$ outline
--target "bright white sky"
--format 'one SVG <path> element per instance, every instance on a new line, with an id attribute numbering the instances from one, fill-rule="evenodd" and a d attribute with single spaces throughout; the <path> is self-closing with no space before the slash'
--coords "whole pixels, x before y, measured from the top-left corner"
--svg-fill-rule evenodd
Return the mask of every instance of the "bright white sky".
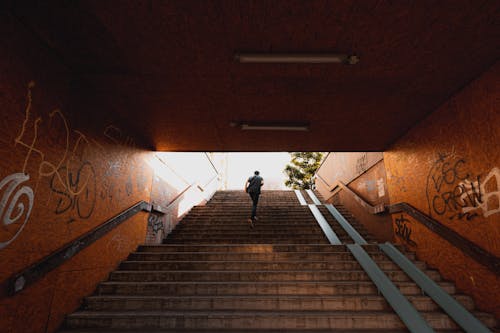
<path id="1" fill-rule="evenodd" d="M 286 165 L 291 159 L 289 153 L 283 152 L 279 153 L 217 153 L 211 154 L 214 163 L 222 175 L 222 189 L 233 190 L 243 190 L 246 180 L 253 175 L 255 170 L 259 170 L 261 175 L 264 179 L 264 185 L 263 190 L 283 190 L 287 189 L 284 184 L 286 177 L 283 171 Z M 160 152 L 156 154 L 164 163 L 167 167 L 159 167 L 157 168 L 163 178 L 176 187 L 183 188 L 188 184 L 197 181 L 201 184 L 208 182 L 214 175 L 214 170 L 206 158 L 205 153 L 186 153 Z M 160 163 L 155 158 L 154 163 Z"/>
<path id="2" fill-rule="evenodd" d="M 243 189 L 246 181 L 256 170 L 260 171 L 260 175 L 264 178 L 264 185 L 263 190 L 268 190 L 287 189 L 283 181 L 287 178 L 283 172 L 286 165 L 291 159 L 289 153 L 226 153 L 227 163 L 227 176 L 225 184 L 227 190 L 236 189 Z"/>

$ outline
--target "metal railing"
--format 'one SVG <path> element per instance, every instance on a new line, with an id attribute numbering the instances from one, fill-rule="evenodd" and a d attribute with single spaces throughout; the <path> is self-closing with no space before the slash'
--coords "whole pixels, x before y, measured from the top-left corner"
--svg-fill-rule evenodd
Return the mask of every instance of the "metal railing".
<path id="1" fill-rule="evenodd" d="M 355 242 L 355 244 L 346 244 L 347 247 L 381 293 L 411 332 L 435 332 L 427 322 L 391 281 L 362 247 L 367 244 L 365 240 L 332 204 L 326 204 L 325 206 L 347 233 Z M 480 321 L 424 273 L 419 269 L 391 243 L 387 242 L 383 244 L 378 244 L 379 248 L 397 265 L 435 302 L 461 327 L 467 332 L 487 333 L 491 331 Z M 332 246 L 341 244 L 331 227 L 321 214 L 316 205 L 308 205 L 317 221 Z M 308 193 L 314 202 L 318 201 L 313 192 Z M 333 233 L 335 238 L 328 237 Z"/>
<path id="2" fill-rule="evenodd" d="M 465 238 L 456 232 L 420 211 L 409 203 L 403 202 L 390 205 L 381 204 L 376 206 L 372 206 L 356 193 L 340 181 L 336 181 L 334 185 L 329 185 L 323 178 L 317 177 L 327 185 L 334 194 L 343 189 L 352 196 L 368 213 L 373 214 L 390 213 L 388 214 L 403 213 L 407 214 L 436 234 L 447 241 L 462 252 L 470 257 L 496 274 L 500 276 L 500 258 L 491 253 L 474 243 Z"/>
<path id="3" fill-rule="evenodd" d="M 23 290 L 43 277 L 48 273 L 69 260 L 77 254 L 114 229 L 129 218 L 142 211 L 151 212 L 153 208 L 152 205 L 144 201 L 140 201 L 132 206 L 93 229 L 41 259 L 37 261 L 28 267 L 8 278 L 2 285 L 5 288 L 4 293 L 11 296 Z"/>
<path id="4" fill-rule="evenodd" d="M 359 244 L 345 244 L 356 260 L 367 274 L 386 300 L 410 331 L 414 333 L 429 333 L 434 331 L 427 322 L 387 276 Z M 343 245 L 331 227 L 318 209 L 316 204 L 307 205 L 312 213 L 331 245 Z M 308 192 L 312 200 L 319 202 L 315 196 Z M 345 222 L 351 229 L 355 229 L 346 221 Z"/>

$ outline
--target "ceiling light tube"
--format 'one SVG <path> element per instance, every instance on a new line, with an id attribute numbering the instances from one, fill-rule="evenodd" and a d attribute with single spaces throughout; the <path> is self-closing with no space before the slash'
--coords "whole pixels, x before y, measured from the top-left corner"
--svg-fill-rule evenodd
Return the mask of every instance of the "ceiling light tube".
<path id="1" fill-rule="evenodd" d="M 315 64 L 326 63 L 332 63 L 355 64 L 360 61 L 356 55 L 336 54 L 288 54 L 284 53 L 280 54 L 251 53 L 239 53 L 235 55 L 235 59 L 241 63 L 311 63 Z"/>
<path id="2" fill-rule="evenodd" d="M 284 124 L 278 123 L 241 123 L 237 125 L 242 129 L 240 130 L 257 130 L 280 131 L 309 131 L 309 124 L 290 124 L 282 123 Z"/>

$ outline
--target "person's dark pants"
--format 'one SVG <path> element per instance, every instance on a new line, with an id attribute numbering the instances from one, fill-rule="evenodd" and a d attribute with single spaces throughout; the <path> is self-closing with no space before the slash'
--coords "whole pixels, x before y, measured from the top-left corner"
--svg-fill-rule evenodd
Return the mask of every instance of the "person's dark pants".
<path id="1" fill-rule="evenodd" d="M 249 194 L 252 200 L 253 204 L 252 208 L 251 219 L 254 220 L 256 215 L 257 206 L 260 193 L 249 192 Z"/>

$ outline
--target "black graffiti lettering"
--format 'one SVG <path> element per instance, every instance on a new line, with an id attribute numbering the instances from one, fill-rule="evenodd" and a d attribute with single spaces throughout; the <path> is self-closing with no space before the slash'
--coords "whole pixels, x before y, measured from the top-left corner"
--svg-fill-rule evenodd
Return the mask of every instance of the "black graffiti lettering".
<path id="1" fill-rule="evenodd" d="M 395 222 L 396 224 L 396 235 L 403 239 L 404 240 L 410 245 L 415 246 L 417 245 L 411 238 L 412 231 L 410 227 L 411 226 L 407 224 L 407 222 L 411 222 L 402 215 L 400 217 L 396 218 Z"/>
<path id="2" fill-rule="evenodd" d="M 434 212 L 438 214 L 439 215 L 443 215 L 446 211 L 446 203 L 442 197 L 438 195 L 435 195 L 432 201 L 432 205 Z"/>
<path id="3" fill-rule="evenodd" d="M 459 219 L 463 219 L 461 218 L 466 217 L 467 220 L 470 220 L 478 216 L 478 213 L 473 212 L 475 213 L 465 212 L 467 213 L 459 213 Z"/>
<path id="4" fill-rule="evenodd" d="M 363 152 L 362 156 L 357 159 L 356 166 L 356 172 L 359 174 L 364 172 L 367 168 L 367 154 Z"/>
<path id="5" fill-rule="evenodd" d="M 55 214 L 59 215 L 67 212 L 76 213 L 79 219 L 88 219 L 91 215 L 94 209 L 96 201 L 96 175 L 93 166 L 88 162 L 84 162 L 74 171 L 69 171 L 66 167 L 62 167 L 55 173 L 51 176 L 50 187 L 51 191 L 59 196 L 55 210 Z M 76 217 L 70 216 L 69 222 L 75 221 Z"/>
<path id="6" fill-rule="evenodd" d="M 470 176 L 469 173 L 465 173 L 464 176 L 460 176 L 459 169 L 459 167 L 465 165 L 465 160 L 461 159 L 457 161 L 454 166 L 455 176 L 460 180 L 464 180 L 468 178 Z"/>
<path id="7" fill-rule="evenodd" d="M 49 186 L 52 191 L 53 192 L 61 196 L 58 199 L 55 211 L 56 214 L 61 214 L 67 211 L 71 208 L 72 204 L 72 200 L 70 195 L 64 191 L 57 188 L 56 184 L 57 178 L 55 173 L 51 178 Z"/>
<path id="8" fill-rule="evenodd" d="M 148 218 L 148 224 L 151 228 L 153 232 L 155 235 L 159 232 L 163 230 L 164 230 L 164 225 L 161 216 L 153 214 L 150 214 Z"/>
<path id="9" fill-rule="evenodd" d="M 451 220 L 456 218 L 461 219 L 465 218 L 469 220 L 475 217 L 475 214 L 467 214 L 462 211 L 469 207 L 479 207 L 483 202 L 483 198 L 480 185 L 480 177 L 477 175 L 477 183 L 469 181 L 470 174 L 466 169 L 466 163 L 465 159 L 459 159 L 453 162 L 449 159 L 449 155 L 440 153 L 439 158 L 430 169 L 427 180 L 427 186 L 426 193 L 429 209 L 429 215 L 435 214 L 441 216 L 445 215 Z"/>
<path id="10" fill-rule="evenodd" d="M 455 214 L 454 212 L 458 211 L 466 207 L 476 207 L 482 203 L 482 194 L 480 186 L 475 186 L 473 182 L 470 182 L 470 189 L 468 189 L 466 184 L 461 184 L 457 185 L 451 190 L 434 196 L 432 200 L 432 207 L 434 212 L 439 215 L 443 215 L 448 211 L 453 213 L 448 217 L 452 220 L 455 216 L 459 216 L 460 220 L 464 216 L 470 216 L 465 214 Z M 477 184 L 480 184 L 480 175 L 477 178 Z"/>
<path id="11" fill-rule="evenodd" d="M 470 191 L 464 190 L 464 192 L 466 195 L 468 199 L 469 204 L 468 206 L 476 207 L 483 203 L 481 188 L 480 183 L 480 177 L 478 174 L 477 179 L 477 189 L 473 182 L 470 183 Z"/>
<path id="12" fill-rule="evenodd" d="M 440 192 L 443 184 L 447 184 L 450 185 L 454 183 L 459 180 L 465 180 L 470 175 L 466 172 L 462 177 L 459 168 L 465 164 L 465 160 L 461 159 L 456 162 L 452 167 L 450 167 L 451 163 L 449 162 L 444 162 L 440 160 L 437 162 L 442 163 L 441 167 L 437 166 L 438 173 L 431 176 L 431 178 L 433 181 L 435 190 Z"/>

